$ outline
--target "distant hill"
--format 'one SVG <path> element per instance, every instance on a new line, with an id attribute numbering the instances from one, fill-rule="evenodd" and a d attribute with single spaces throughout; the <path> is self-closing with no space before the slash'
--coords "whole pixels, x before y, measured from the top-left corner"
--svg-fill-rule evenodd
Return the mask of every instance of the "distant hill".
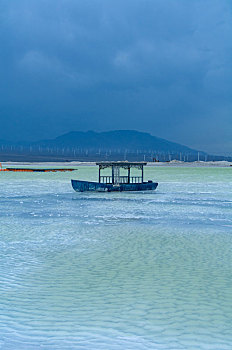
<path id="1" fill-rule="evenodd" d="M 101 132 L 88 131 L 88 132 L 73 131 L 49 140 L 43 140 L 35 142 L 17 142 L 17 143 L 0 140 L 0 160 L 41 161 L 60 161 L 67 160 L 88 161 L 111 160 L 143 160 L 152 161 L 156 160 L 163 161 L 169 161 L 173 159 L 188 161 L 193 161 L 199 159 L 203 160 L 222 159 L 222 157 L 209 156 L 204 153 L 186 146 L 159 138 L 148 133 L 130 130 L 115 130 L 117 131 Z"/>
<path id="2" fill-rule="evenodd" d="M 96 132 L 92 131 L 84 132 L 73 131 L 60 136 L 52 140 L 41 141 L 37 143 L 45 146 L 73 147 L 77 148 L 109 150 L 118 150 L 132 152 L 140 151 L 153 152 L 171 152 L 198 153 L 198 151 L 177 143 L 171 142 L 161 138 L 159 138 L 148 133 L 130 130 L 115 130 L 117 131 L 101 132 Z"/>

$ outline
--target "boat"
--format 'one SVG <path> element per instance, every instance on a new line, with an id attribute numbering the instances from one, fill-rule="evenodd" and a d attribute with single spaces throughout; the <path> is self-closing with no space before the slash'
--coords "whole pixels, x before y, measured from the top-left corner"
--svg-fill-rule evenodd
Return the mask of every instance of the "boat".
<path id="1" fill-rule="evenodd" d="M 74 171 L 78 169 L 68 168 L 2 168 L 1 162 L 0 164 L 0 171 L 17 172 L 59 172 Z"/>
<path id="2" fill-rule="evenodd" d="M 144 182 L 144 171 L 143 167 L 148 163 L 142 162 L 115 161 L 113 162 L 99 162 L 95 164 L 99 166 L 99 177 L 98 182 L 94 182 L 78 180 L 71 180 L 72 188 L 77 192 L 84 192 L 88 191 L 95 192 L 132 191 L 140 191 L 155 190 L 159 183 L 151 181 Z M 141 176 L 131 176 L 131 167 L 141 171 Z M 101 171 L 107 168 L 111 168 L 111 175 L 102 175 Z M 127 174 L 122 176 L 119 174 L 122 169 L 126 170 Z"/>

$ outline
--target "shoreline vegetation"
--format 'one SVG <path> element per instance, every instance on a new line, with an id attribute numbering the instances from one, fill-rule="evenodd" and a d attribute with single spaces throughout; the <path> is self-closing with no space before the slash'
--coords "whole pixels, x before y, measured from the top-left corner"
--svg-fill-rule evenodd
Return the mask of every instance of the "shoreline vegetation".
<path id="1" fill-rule="evenodd" d="M 147 162 L 147 166 L 150 167 L 228 167 L 232 166 L 232 162 L 224 161 L 202 161 L 186 162 L 177 160 L 173 160 L 169 162 Z M 96 162 L 86 162 L 72 161 L 68 162 L 64 161 L 58 162 L 18 162 L 8 161 L 6 162 L 1 162 L 2 166 L 3 169 L 9 166 L 9 167 L 18 166 L 37 166 L 58 167 L 64 167 L 91 166 L 96 166 Z"/>

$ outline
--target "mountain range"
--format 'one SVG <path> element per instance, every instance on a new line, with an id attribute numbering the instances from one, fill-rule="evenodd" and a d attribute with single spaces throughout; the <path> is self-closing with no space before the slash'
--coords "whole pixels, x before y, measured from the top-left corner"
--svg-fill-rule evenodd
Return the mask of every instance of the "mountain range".
<path id="1" fill-rule="evenodd" d="M 131 160 L 138 159 L 152 159 L 157 158 L 161 160 L 179 159 L 186 160 L 196 160 L 199 155 L 206 158 L 206 153 L 193 149 L 183 145 L 154 136 L 148 133 L 131 130 L 114 130 L 116 131 L 100 132 L 90 131 L 84 132 L 78 131 L 74 131 L 64 134 L 53 139 L 42 140 L 35 142 L 11 142 L 0 140 L 0 152 L 2 161 L 6 158 L 10 160 L 15 160 L 18 156 L 23 159 L 28 160 L 38 159 L 45 160 L 85 160 L 114 159 L 118 160 L 125 159 Z"/>
<path id="2" fill-rule="evenodd" d="M 153 136 L 151 134 L 132 130 L 115 130 L 117 131 L 99 132 L 90 131 L 86 132 L 75 131 L 67 133 L 51 140 L 40 141 L 36 143 L 45 146 L 73 147 L 77 148 L 109 150 L 114 150 L 119 149 L 122 151 L 136 151 L 136 150 L 156 152 L 174 152 L 197 153 L 198 151 L 177 143 L 171 142 L 164 139 Z"/>

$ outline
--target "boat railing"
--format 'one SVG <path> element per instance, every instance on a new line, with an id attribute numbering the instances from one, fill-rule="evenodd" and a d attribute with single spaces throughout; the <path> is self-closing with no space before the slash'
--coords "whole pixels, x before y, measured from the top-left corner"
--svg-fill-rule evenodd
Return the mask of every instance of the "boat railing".
<path id="1" fill-rule="evenodd" d="M 112 176 L 100 176 L 100 183 L 111 184 L 112 184 Z"/>
<path id="2" fill-rule="evenodd" d="M 138 176 L 134 176 L 129 178 L 129 182 L 128 180 L 128 176 L 115 176 L 114 179 L 114 183 L 117 184 L 126 184 L 130 183 L 134 184 L 138 183 L 142 183 L 142 177 Z M 112 176 L 100 176 L 100 183 L 111 184 L 112 184 Z"/>
<path id="3" fill-rule="evenodd" d="M 142 182 L 142 177 L 138 176 L 134 176 L 136 177 L 130 177 L 130 183 L 142 183 L 143 181 Z"/>
<path id="4" fill-rule="evenodd" d="M 128 176 L 116 176 L 114 179 L 115 184 L 124 184 L 128 183 Z"/>

